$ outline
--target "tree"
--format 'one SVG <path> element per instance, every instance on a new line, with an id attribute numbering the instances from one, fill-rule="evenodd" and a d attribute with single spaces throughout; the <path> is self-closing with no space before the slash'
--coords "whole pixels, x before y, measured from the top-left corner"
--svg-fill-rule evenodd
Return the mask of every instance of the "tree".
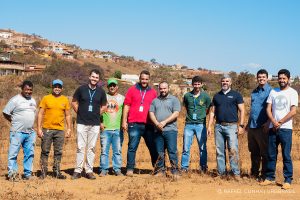
<path id="1" fill-rule="evenodd" d="M 37 50 L 38 49 L 43 49 L 45 46 L 42 42 L 38 41 L 36 41 L 32 43 L 32 45 L 33 49 Z"/>
<path id="2" fill-rule="evenodd" d="M 122 72 L 118 70 L 114 72 L 113 77 L 116 78 L 121 79 L 122 75 Z"/>
<path id="3" fill-rule="evenodd" d="M 153 58 L 149 61 L 154 64 L 156 63 L 156 59 L 154 58 Z"/>

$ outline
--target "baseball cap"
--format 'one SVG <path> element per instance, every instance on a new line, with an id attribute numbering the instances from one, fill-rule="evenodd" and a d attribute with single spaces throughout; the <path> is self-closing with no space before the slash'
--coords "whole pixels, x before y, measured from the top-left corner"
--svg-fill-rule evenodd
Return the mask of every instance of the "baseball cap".
<path id="1" fill-rule="evenodd" d="M 62 86 L 63 86 L 63 81 L 59 79 L 56 79 L 52 81 L 52 85 L 54 85 L 58 84 Z"/>
<path id="2" fill-rule="evenodd" d="M 108 78 L 107 85 L 109 85 L 113 83 L 117 85 L 118 83 L 118 81 L 116 79 L 112 78 L 110 78 L 109 80 Z"/>

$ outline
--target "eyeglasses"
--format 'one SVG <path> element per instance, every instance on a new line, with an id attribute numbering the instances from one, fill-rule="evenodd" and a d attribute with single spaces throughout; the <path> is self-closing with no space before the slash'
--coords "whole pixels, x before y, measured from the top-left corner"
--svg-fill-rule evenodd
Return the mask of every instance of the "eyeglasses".
<path id="1" fill-rule="evenodd" d="M 109 85 L 107 86 L 109 87 L 116 87 L 117 85 L 113 83 Z"/>

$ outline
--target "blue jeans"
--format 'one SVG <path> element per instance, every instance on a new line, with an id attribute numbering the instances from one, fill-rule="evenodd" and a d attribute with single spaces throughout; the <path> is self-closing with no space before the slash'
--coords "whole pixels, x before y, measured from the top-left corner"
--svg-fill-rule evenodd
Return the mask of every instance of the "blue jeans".
<path id="1" fill-rule="evenodd" d="M 154 135 L 154 140 L 157 152 L 158 152 L 158 160 L 156 164 L 156 170 L 159 171 L 165 171 L 164 162 L 165 164 L 165 149 L 167 149 L 171 166 L 171 170 L 172 174 L 174 174 L 178 172 L 178 165 L 177 146 L 177 136 L 178 132 L 176 131 L 164 131 L 162 132 L 155 132 Z"/>
<path id="2" fill-rule="evenodd" d="M 141 137 L 144 137 L 145 143 L 149 150 L 151 158 L 152 165 L 154 168 L 158 157 L 158 154 L 155 148 L 155 146 L 153 136 L 154 129 L 153 125 L 140 123 L 129 123 L 128 126 L 129 142 L 128 142 L 127 163 L 127 170 L 133 170 L 135 166 L 135 163 L 136 153 L 140 140 Z"/>
<path id="3" fill-rule="evenodd" d="M 122 154 L 121 152 L 122 148 L 123 136 L 123 132 L 119 130 L 104 130 L 100 135 L 101 150 L 100 163 L 100 171 L 107 173 L 109 168 L 109 156 L 110 146 L 112 145 L 113 154 L 112 156 L 112 160 L 113 170 L 118 173 L 121 169 L 122 161 Z"/>
<path id="4" fill-rule="evenodd" d="M 291 157 L 292 137 L 292 130 L 290 129 L 280 129 L 276 132 L 275 132 L 271 129 L 270 128 L 269 135 L 268 156 L 268 162 L 267 166 L 266 179 L 273 181 L 275 180 L 275 175 L 277 158 L 278 150 L 278 145 L 281 144 L 283 163 L 283 170 L 284 182 L 289 183 L 291 183 L 293 179 L 293 166 Z"/>
<path id="5" fill-rule="evenodd" d="M 201 170 L 206 170 L 207 168 L 207 153 L 206 140 L 207 142 L 206 128 L 204 124 L 186 124 L 184 129 L 183 142 L 183 148 L 181 164 L 181 169 L 187 169 L 189 168 L 190 158 L 190 149 L 193 142 L 194 135 L 196 135 L 197 140 L 199 149 L 200 159 L 200 166 Z"/>
<path id="6" fill-rule="evenodd" d="M 34 150 L 36 134 L 35 132 L 28 133 L 20 132 L 10 132 L 10 143 L 8 155 L 8 176 L 10 176 L 18 172 L 17 157 L 21 146 L 23 147 L 24 157 L 23 164 L 24 172 L 24 176 L 29 177 L 27 176 L 31 176 L 32 172 L 33 163 L 34 155 Z"/>
<path id="7" fill-rule="evenodd" d="M 234 175 L 240 175 L 239 164 L 238 143 L 237 130 L 237 126 L 236 124 L 223 126 L 224 125 L 216 124 L 215 127 L 215 136 L 216 152 L 218 173 L 223 176 L 226 172 L 226 141 L 229 153 L 229 159 L 230 163 L 231 171 Z"/>

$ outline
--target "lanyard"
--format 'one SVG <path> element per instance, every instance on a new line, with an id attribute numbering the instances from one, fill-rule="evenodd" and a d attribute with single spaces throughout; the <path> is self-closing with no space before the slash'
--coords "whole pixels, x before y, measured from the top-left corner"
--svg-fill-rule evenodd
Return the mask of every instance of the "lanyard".
<path id="1" fill-rule="evenodd" d="M 90 104 L 92 104 L 93 98 L 95 94 L 96 90 L 96 88 L 93 92 L 93 93 L 90 92 L 90 88 L 88 91 L 89 91 L 90 100 Z"/>
<path id="2" fill-rule="evenodd" d="M 196 97 L 193 98 L 194 102 L 194 112 L 196 112 L 196 109 L 197 101 L 196 101 L 200 95 L 199 96 L 195 98 Z"/>
<path id="3" fill-rule="evenodd" d="M 142 95 L 142 90 L 140 88 L 140 95 L 142 99 L 141 100 L 141 104 L 143 104 L 145 95 L 147 91 L 147 90 L 146 88 L 143 94 Z"/>

